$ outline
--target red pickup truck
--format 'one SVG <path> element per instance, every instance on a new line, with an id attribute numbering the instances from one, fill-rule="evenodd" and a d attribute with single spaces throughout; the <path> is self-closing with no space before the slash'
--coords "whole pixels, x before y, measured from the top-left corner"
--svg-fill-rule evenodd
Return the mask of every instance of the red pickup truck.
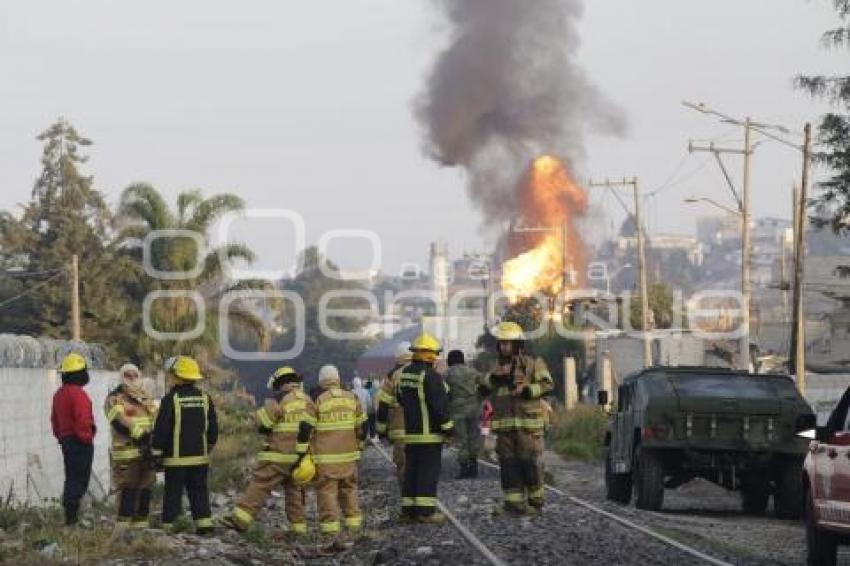
<path id="1" fill-rule="evenodd" d="M 812 440 L 805 460 L 802 477 L 804 496 L 804 512 L 809 565 L 832 565 L 836 563 L 837 547 L 841 544 L 850 544 L 850 419 L 848 413 L 850 406 L 850 387 L 832 412 L 826 425 L 800 434 Z"/>

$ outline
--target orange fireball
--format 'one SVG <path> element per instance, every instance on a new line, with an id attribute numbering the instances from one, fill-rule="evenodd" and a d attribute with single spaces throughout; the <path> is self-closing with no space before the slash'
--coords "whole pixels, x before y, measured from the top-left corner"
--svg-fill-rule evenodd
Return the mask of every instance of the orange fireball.
<path id="1" fill-rule="evenodd" d="M 544 155 L 534 160 L 521 187 L 521 215 L 524 226 L 535 228 L 532 239 L 523 250 L 502 265 L 502 289 L 512 301 L 540 292 L 551 294 L 559 293 L 563 288 L 565 269 L 564 261 L 567 257 L 566 270 L 571 273 L 583 274 L 585 262 L 585 247 L 577 226 L 577 219 L 584 215 L 587 209 L 587 194 L 571 177 L 563 161 L 551 155 Z M 567 285 L 577 285 L 582 282 L 568 276 Z"/>

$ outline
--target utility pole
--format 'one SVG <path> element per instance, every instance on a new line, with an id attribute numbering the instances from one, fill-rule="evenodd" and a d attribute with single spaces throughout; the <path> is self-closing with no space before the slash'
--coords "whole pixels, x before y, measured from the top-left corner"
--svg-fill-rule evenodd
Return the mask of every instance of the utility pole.
<path id="1" fill-rule="evenodd" d="M 750 356 L 750 314 L 752 297 L 751 276 L 751 254 L 752 250 L 751 239 L 751 158 L 753 153 L 752 138 L 752 121 L 747 117 L 743 123 L 745 130 L 745 140 L 743 149 L 717 147 L 713 144 L 703 145 L 695 144 L 692 140 L 688 146 L 689 152 L 711 152 L 715 157 L 720 167 L 738 205 L 741 222 L 742 247 L 741 291 L 743 301 L 741 326 L 742 330 L 742 336 L 739 347 L 740 351 L 739 368 L 749 370 L 751 361 Z M 744 156 L 743 186 L 740 198 L 721 157 L 722 154 L 739 154 Z"/>
<path id="2" fill-rule="evenodd" d="M 792 335 L 790 351 L 790 365 L 795 371 L 798 389 L 803 395 L 806 390 L 805 347 L 805 315 L 803 306 L 804 290 L 804 267 L 807 196 L 810 174 L 812 147 L 811 124 L 807 123 L 804 129 L 802 180 L 795 208 L 794 229 L 794 259 L 793 310 Z"/>
<path id="3" fill-rule="evenodd" d="M 73 254 L 71 264 L 71 287 L 70 291 L 71 295 L 72 325 L 72 339 L 75 343 L 81 341 L 80 314 L 79 276 L 79 266 L 78 255 Z"/>
<path id="4" fill-rule="evenodd" d="M 634 213 L 636 226 L 639 279 L 641 302 L 641 313 L 644 362 L 645 368 L 653 365 L 651 339 L 649 325 L 649 305 L 645 243 L 645 231 L 642 220 L 640 190 L 637 176 L 630 179 L 624 178 L 620 181 L 607 181 L 595 183 L 589 180 L 588 187 L 595 187 L 613 188 L 622 187 L 632 187 L 634 195 Z"/>

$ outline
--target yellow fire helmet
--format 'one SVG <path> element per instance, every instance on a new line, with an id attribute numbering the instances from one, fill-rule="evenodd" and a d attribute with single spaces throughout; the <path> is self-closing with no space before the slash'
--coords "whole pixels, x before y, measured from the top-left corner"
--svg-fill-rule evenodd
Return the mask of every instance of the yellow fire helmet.
<path id="1" fill-rule="evenodd" d="M 78 353 L 68 353 L 63 359 L 60 366 L 59 371 L 64 374 L 85 370 L 87 369 L 87 363 L 85 358 Z"/>
<path id="2" fill-rule="evenodd" d="M 497 340 L 510 341 L 523 340 L 525 339 L 524 332 L 521 326 L 514 322 L 502 322 L 491 329 L 491 333 Z"/>
<path id="3" fill-rule="evenodd" d="M 292 472 L 292 479 L 296 485 L 303 486 L 312 481 L 316 474 L 316 469 L 315 464 L 310 454 L 308 453 L 299 462 Z"/>
<path id="4" fill-rule="evenodd" d="M 423 351 L 438 353 L 442 350 L 440 342 L 434 337 L 427 333 L 422 333 L 413 341 L 409 349 L 413 352 L 425 352 Z"/>
<path id="5" fill-rule="evenodd" d="M 166 371 L 172 372 L 178 379 L 185 381 L 198 381 L 203 379 L 198 362 L 189 356 L 177 356 L 167 359 L 165 366 Z"/>
<path id="6" fill-rule="evenodd" d="M 267 382 L 267 388 L 273 391 L 275 382 L 281 379 L 281 383 L 289 383 L 295 381 L 300 381 L 300 377 L 294 369 L 288 366 L 284 366 L 274 371 L 270 376 Z"/>

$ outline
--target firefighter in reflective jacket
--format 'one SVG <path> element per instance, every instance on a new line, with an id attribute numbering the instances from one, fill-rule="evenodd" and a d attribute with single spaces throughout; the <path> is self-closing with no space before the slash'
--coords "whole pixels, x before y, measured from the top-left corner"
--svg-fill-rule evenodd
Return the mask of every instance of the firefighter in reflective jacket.
<path id="1" fill-rule="evenodd" d="M 151 488 L 155 482 L 155 470 L 147 457 L 151 432 L 156 414 L 156 405 L 139 384 L 140 372 L 136 366 L 128 363 L 122 366 L 119 371 L 122 381 L 120 385 L 107 396 L 104 408 L 111 430 L 112 442 L 111 446 L 112 484 L 118 491 L 118 506 L 117 521 L 121 524 L 142 528 L 148 527 L 151 497 Z"/>
<path id="2" fill-rule="evenodd" d="M 316 425 L 311 441 L 311 449 L 317 470 L 316 490 L 320 532 L 325 543 L 335 543 L 341 530 L 340 515 L 344 517 L 345 526 L 351 533 L 361 530 L 363 520 L 358 500 L 358 470 L 357 465 L 364 443 L 367 417 L 358 398 L 353 393 L 342 389 L 338 369 L 332 365 L 324 365 L 318 373 L 319 387 L 314 394 Z"/>
<path id="3" fill-rule="evenodd" d="M 170 530 L 175 520 L 182 513 L 182 499 L 184 487 L 187 493 L 194 522 L 198 534 L 210 534 L 213 530 L 207 482 L 210 455 L 217 440 L 218 432 L 215 408 L 209 396 L 194 385 L 203 378 L 197 362 L 188 356 L 177 356 L 166 361 L 165 368 L 168 376 L 175 384 L 162 400 L 152 435 L 152 453 L 163 465 L 165 479 L 162 514 L 163 529 Z"/>
<path id="4" fill-rule="evenodd" d="M 530 513 L 539 513 L 544 503 L 543 449 L 544 418 L 541 397 L 553 390 L 553 381 L 543 360 L 526 354 L 524 336 L 521 326 L 512 322 L 502 322 L 490 332 L 497 340 L 497 361 L 494 369 L 485 377 L 483 386 L 491 396 L 494 411 L 492 429 L 497 435 L 496 449 L 499 460 L 505 510 L 513 514 Z"/>
<path id="5" fill-rule="evenodd" d="M 402 520 L 434 524 L 444 524 L 446 516 L 436 510 L 437 490 L 441 466 L 441 452 L 445 437 L 453 432 L 453 423 L 449 417 L 447 388 L 441 376 L 433 369 L 441 350 L 440 344 L 434 337 L 423 333 L 415 339 L 410 348 L 413 361 L 401 370 L 396 389 L 396 397 L 404 413 L 405 470 L 402 497 Z"/>
<path id="6" fill-rule="evenodd" d="M 404 446 L 404 416 L 403 411 L 396 398 L 396 387 L 402 370 L 411 360 L 410 343 L 405 341 L 398 345 L 395 356 L 396 365 L 387 375 L 378 393 L 377 426 L 377 432 L 382 439 L 388 437 L 393 446 L 393 461 L 396 467 L 396 473 L 400 491 L 403 485 L 405 461 Z"/>
<path id="7" fill-rule="evenodd" d="M 269 378 L 267 387 L 273 394 L 255 414 L 260 432 L 267 437 L 263 451 L 258 454 L 252 481 L 237 501 L 231 516 L 224 518 L 222 522 L 227 526 L 242 531 L 248 529 L 264 507 L 273 489 L 283 483 L 285 496 L 285 511 L 293 534 L 298 535 L 307 535 L 304 495 L 304 487 L 295 481 L 292 473 L 308 451 L 310 434 L 315 424 L 315 411 L 312 401 L 302 388 L 302 377 L 289 367 L 283 367 L 276 370 Z"/>

